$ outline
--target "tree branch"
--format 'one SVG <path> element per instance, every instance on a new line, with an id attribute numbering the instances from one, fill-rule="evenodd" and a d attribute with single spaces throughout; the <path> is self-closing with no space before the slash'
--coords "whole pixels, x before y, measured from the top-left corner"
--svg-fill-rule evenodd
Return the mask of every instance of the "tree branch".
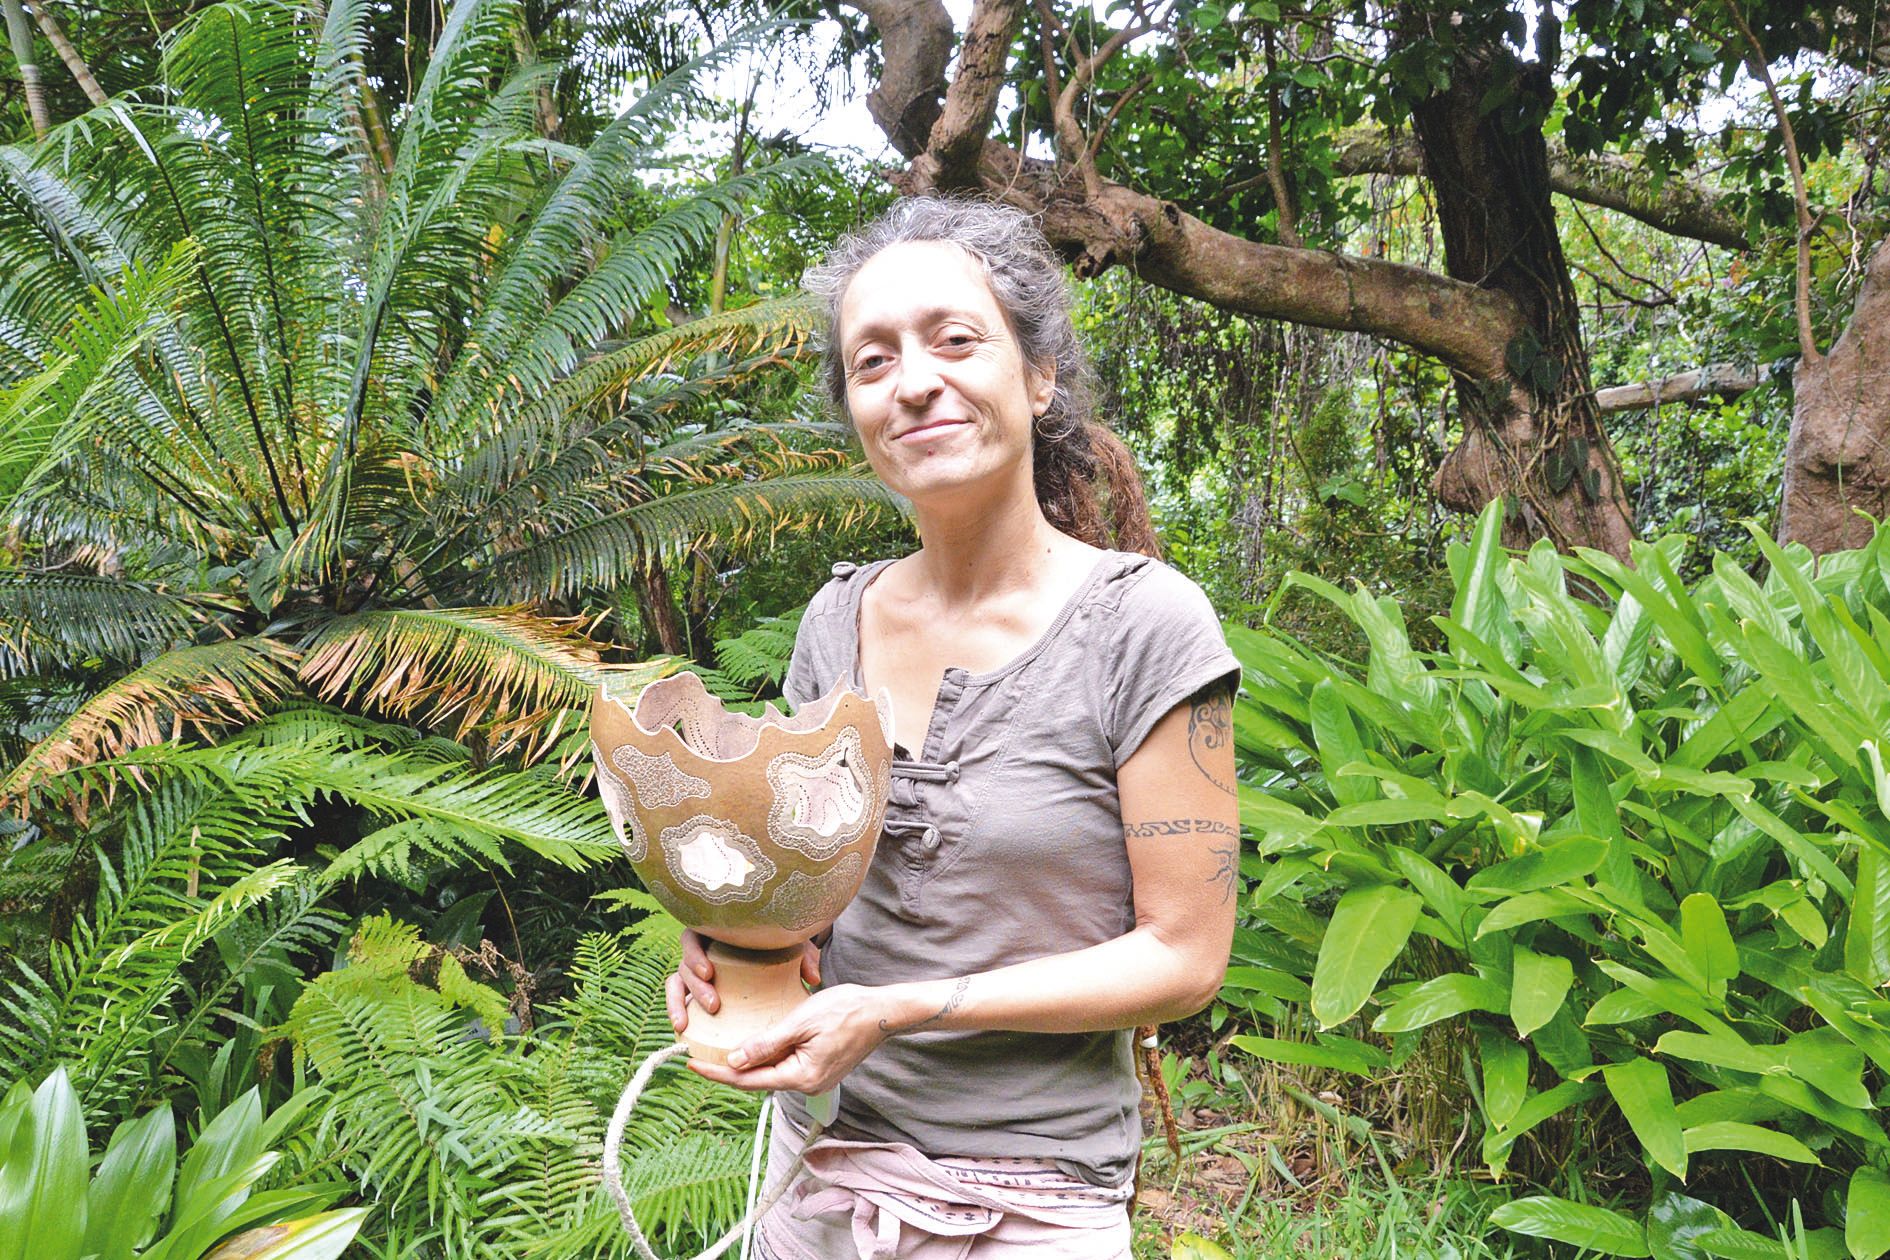
<path id="1" fill-rule="evenodd" d="M 1094 194 L 1069 182 L 1059 168 L 993 139 L 985 140 L 975 170 L 976 186 L 989 196 L 1037 215 L 1043 232 L 1080 278 L 1095 277 L 1113 266 L 1126 266 L 1154 284 L 1234 312 L 1380 336 L 1410 346 L 1475 379 L 1504 377 L 1506 348 L 1523 327 L 1521 313 L 1507 296 L 1416 267 L 1329 252 L 1258 243 L 1218 230 L 1169 202 L 1099 178 Z M 887 74 L 876 96 L 884 103 L 934 99 L 942 94 L 945 54 L 922 42 L 946 15 L 941 0 L 848 0 L 871 19 L 882 40 Z M 909 169 L 890 178 L 908 196 L 939 191 L 939 163 L 927 152 L 915 152 Z M 875 117 L 897 147 L 904 110 L 875 108 Z"/>
<path id="2" fill-rule="evenodd" d="M 975 187 L 977 159 L 995 116 L 998 97 L 1004 82 L 1009 50 L 1023 12 L 1023 0 L 978 0 L 971 15 L 955 75 L 945 94 L 943 110 L 930 131 L 926 149 L 939 166 L 935 178 L 939 188 Z"/>
<path id="3" fill-rule="evenodd" d="M 1644 409 L 1668 403 L 1700 401 L 1709 398 L 1726 398 L 1750 391 L 1764 383 L 1764 378 L 1758 371 L 1727 364 L 1713 364 L 1681 373 L 1657 380 L 1595 390 L 1596 406 L 1601 413 L 1608 414 Z"/>
<path id="4" fill-rule="evenodd" d="M 1724 194 L 1708 186 L 1672 176 L 1656 189 L 1647 174 L 1630 160 L 1610 154 L 1576 157 L 1553 138 L 1549 144 L 1550 182 L 1553 190 L 1574 200 L 1620 212 L 1667 233 L 1742 251 L 1750 248 L 1741 220 L 1731 210 Z M 1392 137 L 1377 128 L 1363 127 L 1346 130 L 1336 138 L 1337 166 L 1342 174 L 1421 175 L 1419 145 L 1412 137 Z"/>
<path id="5" fill-rule="evenodd" d="M 878 86 L 868 97 L 869 111 L 897 151 L 910 160 L 923 154 L 940 114 L 945 87 L 944 74 L 954 38 L 951 19 L 941 2 L 912 3 L 907 0 L 850 0 L 851 5 L 866 15 L 880 37 L 883 54 L 883 69 Z"/>
<path id="6" fill-rule="evenodd" d="M 1728 11 L 1750 49 L 1745 58 L 1749 72 L 1762 83 L 1779 125 L 1788 166 L 1793 181 L 1797 231 L 1796 247 L 1797 253 L 1795 303 L 1801 357 L 1804 362 L 1815 364 L 1822 356 L 1817 348 L 1810 315 L 1810 238 L 1813 227 L 1803 166 L 1792 125 L 1767 64 L 1763 48 L 1739 11 L 1737 0 L 1729 0 Z"/>

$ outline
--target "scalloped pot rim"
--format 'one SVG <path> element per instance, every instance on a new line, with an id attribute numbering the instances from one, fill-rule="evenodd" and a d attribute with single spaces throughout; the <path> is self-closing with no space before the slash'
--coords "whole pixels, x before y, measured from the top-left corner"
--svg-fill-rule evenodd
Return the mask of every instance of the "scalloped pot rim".
<path id="1" fill-rule="evenodd" d="M 727 710 L 693 671 L 683 671 L 648 684 L 641 689 L 634 706 L 608 691 L 602 681 L 598 685 L 598 701 L 611 703 L 624 714 L 643 737 L 661 740 L 665 734 L 690 756 L 711 764 L 732 765 L 749 757 L 759 745 L 762 732 L 772 727 L 792 736 L 821 730 L 831 719 L 837 707 L 849 695 L 872 705 L 888 749 L 894 747 L 892 698 L 888 687 L 871 696 L 854 689 L 844 677 L 838 678 L 827 692 L 798 709 L 792 717 L 784 715 L 769 702 L 763 716 L 759 718 Z M 734 723 L 736 731 L 753 736 L 744 749 L 733 755 L 721 758 L 693 746 L 675 729 L 675 710 L 671 711 L 669 721 L 650 728 L 638 717 L 647 702 L 676 690 L 693 694 L 713 707 L 714 721 Z"/>

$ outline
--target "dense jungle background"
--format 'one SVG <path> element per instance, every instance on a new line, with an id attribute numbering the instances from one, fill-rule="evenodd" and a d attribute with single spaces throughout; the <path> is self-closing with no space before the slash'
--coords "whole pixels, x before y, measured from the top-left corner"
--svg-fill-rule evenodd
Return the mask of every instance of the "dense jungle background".
<path id="1" fill-rule="evenodd" d="M 1169 559 L 1211 592 L 1248 676 L 1236 713 L 1245 851 L 1241 926 L 1220 1000 L 1162 1035 L 1136 1210 L 1138 1256 L 1615 1256 L 1681 1260 L 1879 1260 L 1890 1244 L 1890 577 L 1890 22 L 1874 0 L 1296 0 L 796 0 L 682 4 L 627 0 L 3 0 L 10 53 L 0 80 L 0 1155 L 0 1260 L 629 1256 L 598 1176 L 604 1121 L 635 1065 L 670 1039 L 659 994 L 679 929 L 637 885 L 587 780 L 589 698 L 688 665 L 737 705 L 776 699 L 800 610 L 834 563 L 912 547 L 903 505 L 878 486 L 812 381 L 817 316 L 796 285 L 834 236 L 906 194 L 987 195 L 1030 210 L 1071 267 L 1106 416 L 1139 455 Z M 692 1255 L 741 1214 L 755 1100 L 666 1069 L 631 1122 L 624 1174 L 662 1250 Z"/>

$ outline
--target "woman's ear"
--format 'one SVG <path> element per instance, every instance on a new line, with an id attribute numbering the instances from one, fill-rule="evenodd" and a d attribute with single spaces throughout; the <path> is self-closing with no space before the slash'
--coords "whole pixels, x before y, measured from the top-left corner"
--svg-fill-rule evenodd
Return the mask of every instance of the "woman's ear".
<path id="1" fill-rule="evenodd" d="M 1026 384 L 1029 391 L 1032 416 L 1040 417 L 1046 412 L 1055 395 L 1056 375 L 1054 362 L 1041 369 L 1034 367 L 1026 368 Z"/>

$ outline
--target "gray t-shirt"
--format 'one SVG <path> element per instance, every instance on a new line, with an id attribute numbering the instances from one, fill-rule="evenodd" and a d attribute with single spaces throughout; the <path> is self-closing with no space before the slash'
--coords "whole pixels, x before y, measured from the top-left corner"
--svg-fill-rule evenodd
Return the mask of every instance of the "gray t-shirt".
<path id="1" fill-rule="evenodd" d="M 896 749 L 886 826 L 860 894 L 838 919 L 822 960 L 823 983 L 875 985 L 958 976 L 1102 943 L 1134 928 L 1132 885 L 1118 800 L 1117 772 L 1161 717 L 1207 685 L 1239 681 L 1239 669 L 1205 594 L 1175 569 L 1137 553 L 1106 552 L 1038 641 L 1005 667 L 977 676 L 957 667 L 945 671 L 921 750 Z M 1141 1137 L 1130 1031 L 1075 1034 L 945 1030 L 892 1036 L 850 1073 L 840 1087 L 839 1122 L 875 1140 L 905 1142 L 930 1155 L 1046 1157 L 1093 1184 L 1117 1185 L 1131 1176 Z M 844 676 L 858 687 L 860 594 L 891 560 L 864 566 L 840 563 L 805 612 L 783 689 L 791 705 L 805 704 Z M 782 1100 L 803 1128 L 809 1121 L 801 1096 L 785 1093 Z"/>

